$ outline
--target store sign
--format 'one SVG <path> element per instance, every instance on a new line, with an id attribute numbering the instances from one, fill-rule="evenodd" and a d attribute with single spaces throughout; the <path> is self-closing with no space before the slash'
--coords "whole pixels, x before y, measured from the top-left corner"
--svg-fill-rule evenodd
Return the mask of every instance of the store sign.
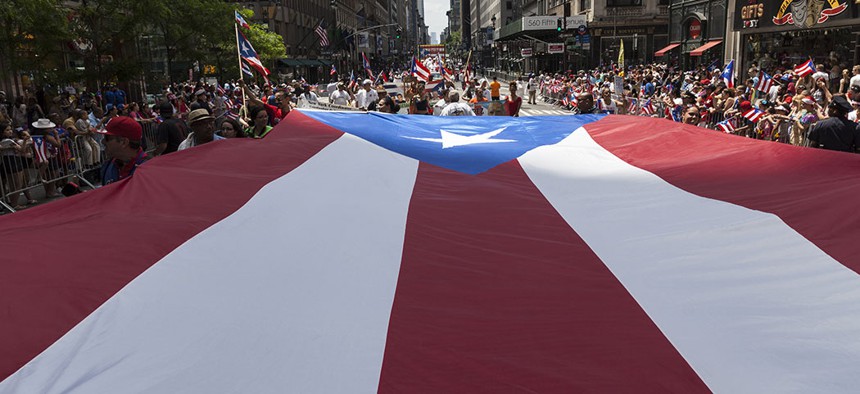
<path id="1" fill-rule="evenodd" d="M 531 48 L 522 48 L 521 51 L 521 56 L 524 57 L 531 57 L 533 53 L 533 49 Z"/>
<path id="2" fill-rule="evenodd" d="M 564 44 L 562 43 L 549 43 L 547 47 L 548 48 L 547 53 L 552 54 L 564 53 Z"/>
<path id="3" fill-rule="evenodd" d="M 749 0 L 745 1 L 738 1 L 736 5 L 734 26 L 736 30 L 751 29 L 762 27 L 782 27 L 786 29 L 806 29 L 825 25 L 835 19 L 849 19 L 856 11 L 849 9 L 857 7 L 857 3 L 850 0 Z"/>
<path id="4" fill-rule="evenodd" d="M 692 19 L 689 24 L 689 38 L 692 39 L 697 39 L 701 36 L 702 28 L 701 22 L 697 19 Z"/>
<path id="5" fill-rule="evenodd" d="M 523 17 L 522 20 L 523 31 L 548 30 L 556 30 L 558 24 L 558 20 L 562 17 L 549 15 L 547 16 L 543 16 Z M 567 27 L 570 30 L 578 29 L 581 26 L 587 26 L 586 16 L 582 15 L 578 15 L 574 16 L 566 17 Z"/>

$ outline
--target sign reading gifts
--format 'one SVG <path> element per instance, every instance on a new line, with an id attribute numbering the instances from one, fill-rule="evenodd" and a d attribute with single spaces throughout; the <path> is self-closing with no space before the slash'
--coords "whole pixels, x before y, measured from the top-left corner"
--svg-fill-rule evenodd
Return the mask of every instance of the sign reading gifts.
<path id="1" fill-rule="evenodd" d="M 835 19 L 843 19 L 850 18 L 853 13 L 850 7 L 856 7 L 856 3 L 852 4 L 849 0 L 740 0 L 736 4 L 735 28 L 739 30 L 763 27 L 783 27 L 787 29 L 803 29 L 815 27 L 825 24 Z"/>

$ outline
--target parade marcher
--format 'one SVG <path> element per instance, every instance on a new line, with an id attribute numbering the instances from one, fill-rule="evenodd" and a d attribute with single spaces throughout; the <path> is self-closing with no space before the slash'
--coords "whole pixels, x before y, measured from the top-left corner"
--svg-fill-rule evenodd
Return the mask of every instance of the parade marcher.
<path id="1" fill-rule="evenodd" d="M 168 102 L 163 102 L 159 107 L 159 113 L 163 120 L 158 126 L 156 134 L 156 147 L 154 153 L 155 156 L 171 153 L 177 151 L 181 143 L 187 138 L 188 130 L 185 122 L 173 116 L 173 106 Z"/>
<path id="2" fill-rule="evenodd" d="M 598 109 L 594 106 L 594 98 L 591 92 L 584 92 L 577 95 L 577 99 L 576 114 L 594 114 L 598 113 Z"/>
<path id="3" fill-rule="evenodd" d="M 225 138 L 242 138 L 246 137 L 246 136 L 241 125 L 237 120 L 225 117 L 221 117 L 218 121 L 219 128 L 218 126 L 217 134 Z"/>
<path id="4" fill-rule="evenodd" d="M 490 96 L 491 100 L 499 100 L 500 98 L 500 84 L 498 81 L 496 76 L 492 76 L 492 81 L 489 85 L 490 89 Z"/>
<path id="5" fill-rule="evenodd" d="M 188 120 L 189 125 L 192 131 L 184 141 L 179 145 L 178 150 L 183 150 L 208 143 L 214 141 L 226 139 L 223 137 L 215 134 L 215 126 L 214 117 L 204 108 L 200 108 L 194 110 L 189 113 Z"/>
<path id="6" fill-rule="evenodd" d="M 372 110 L 372 104 L 376 104 L 379 99 L 378 93 L 371 87 L 372 83 L 369 79 L 365 79 L 362 84 L 362 87 L 356 95 L 356 104 L 359 109 L 364 110 Z"/>
<path id="7" fill-rule="evenodd" d="M 522 103 L 522 99 L 517 93 L 517 83 L 511 83 L 509 88 L 510 94 L 505 104 L 506 115 L 514 117 L 519 117 L 519 114 Z"/>
<path id="8" fill-rule="evenodd" d="M 475 116 L 475 114 L 468 104 L 459 102 L 460 98 L 458 92 L 454 90 L 451 90 L 448 95 L 448 103 L 442 111 L 441 110 L 440 116 Z"/>
<path id="9" fill-rule="evenodd" d="M 268 116 L 264 108 L 259 106 L 251 107 L 250 111 L 251 123 L 252 126 L 244 132 L 248 137 L 255 138 L 263 138 L 272 130 L 272 126 L 268 126 Z"/>
<path id="10" fill-rule="evenodd" d="M 105 127 L 104 140 L 106 156 L 108 160 L 104 163 L 101 169 L 102 185 L 106 185 L 132 176 L 138 167 L 150 158 L 141 147 L 142 131 L 140 124 L 128 117 L 119 116 L 110 120 Z"/>
<path id="11" fill-rule="evenodd" d="M 533 74 L 531 74 L 529 78 L 527 88 L 529 97 L 527 102 L 530 104 L 536 105 L 536 97 L 537 87 L 538 83 Z"/>
<path id="12" fill-rule="evenodd" d="M 354 100 L 352 93 L 346 90 L 346 85 L 342 82 L 338 82 L 336 86 L 336 90 L 330 93 L 329 98 L 329 103 L 337 105 L 345 106 L 349 105 L 349 102 Z"/>
<path id="13" fill-rule="evenodd" d="M 399 112 L 399 107 L 394 101 L 391 97 L 386 96 L 379 99 L 376 109 L 378 112 L 391 113 L 393 114 Z"/>
<path id="14" fill-rule="evenodd" d="M 829 117 L 811 126 L 808 137 L 810 146 L 831 150 L 850 152 L 855 153 L 860 152 L 860 126 L 846 118 L 853 109 L 847 100 L 842 96 L 834 96 L 828 108 L 828 115 Z"/>

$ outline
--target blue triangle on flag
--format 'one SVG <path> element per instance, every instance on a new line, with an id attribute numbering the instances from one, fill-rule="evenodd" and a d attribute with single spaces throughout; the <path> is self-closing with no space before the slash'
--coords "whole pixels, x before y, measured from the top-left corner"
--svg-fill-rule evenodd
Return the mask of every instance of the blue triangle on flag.
<path id="1" fill-rule="evenodd" d="M 529 151 L 538 147 L 558 143 L 582 126 L 600 119 L 605 115 L 552 116 L 514 118 L 510 117 L 469 116 L 447 117 L 384 114 L 380 113 L 354 114 L 340 112 L 304 111 L 302 113 L 316 120 L 390 150 L 418 160 L 453 170 L 474 175 L 484 172 L 498 165 L 517 158 Z"/>

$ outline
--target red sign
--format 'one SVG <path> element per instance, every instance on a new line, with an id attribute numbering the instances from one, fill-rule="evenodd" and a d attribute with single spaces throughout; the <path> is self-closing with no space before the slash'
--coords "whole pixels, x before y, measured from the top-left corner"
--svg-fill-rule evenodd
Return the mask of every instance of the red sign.
<path id="1" fill-rule="evenodd" d="M 700 37 L 701 33 L 701 22 L 697 19 L 692 19 L 689 24 L 689 38 L 692 39 L 696 39 Z"/>

